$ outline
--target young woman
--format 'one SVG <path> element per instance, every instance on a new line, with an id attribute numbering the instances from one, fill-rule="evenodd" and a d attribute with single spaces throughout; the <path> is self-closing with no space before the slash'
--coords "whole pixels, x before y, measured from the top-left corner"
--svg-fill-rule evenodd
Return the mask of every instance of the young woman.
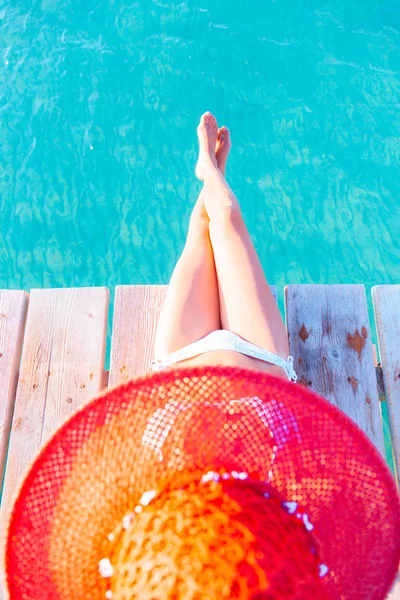
<path id="1" fill-rule="evenodd" d="M 226 127 L 218 128 L 215 117 L 208 112 L 202 115 L 197 131 L 200 145 L 196 174 L 204 185 L 191 215 L 186 244 L 173 272 L 158 324 L 155 345 L 155 358 L 152 362 L 153 370 L 202 365 L 229 365 L 265 371 L 274 375 L 296 380 L 285 327 L 242 216 L 239 202 L 225 180 L 225 168 L 230 146 L 230 134 Z"/>

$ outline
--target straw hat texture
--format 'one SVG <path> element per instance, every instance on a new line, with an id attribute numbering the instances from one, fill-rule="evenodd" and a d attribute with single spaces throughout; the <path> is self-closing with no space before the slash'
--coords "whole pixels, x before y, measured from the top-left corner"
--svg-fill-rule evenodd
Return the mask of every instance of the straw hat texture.
<path id="1" fill-rule="evenodd" d="M 238 598 L 260 600 L 307 599 L 384 600 L 393 582 L 399 565 L 400 502 L 395 483 L 386 463 L 364 433 L 341 411 L 315 393 L 299 385 L 265 373 L 235 367 L 211 366 L 175 369 L 143 377 L 105 391 L 73 414 L 57 431 L 38 454 L 19 487 L 9 516 L 5 557 L 6 584 L 11 600 L 104 600 L 196 600 Z"/>

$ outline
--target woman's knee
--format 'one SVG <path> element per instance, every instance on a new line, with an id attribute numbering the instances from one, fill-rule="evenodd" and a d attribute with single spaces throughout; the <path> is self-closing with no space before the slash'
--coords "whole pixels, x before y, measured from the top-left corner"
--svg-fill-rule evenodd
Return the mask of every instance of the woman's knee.
<path id="1" fill-rule="evenodd" d="M 192 256 L 192 260 L 195 257 L 202 256 L 210 252 L 209 223 L 201 222 L 197 221 L 189 227 L 185 245 L 185 250 Z"/>
<path id="2" fill-rule="evenodd" d="M 210 229 L 216 228 L 220 229 L 223 228 L 227 229 L 232 228 L 237 229 L 243 226 L 244 222 L 240 208 L 232 204 L 228 204 L 225 206 L 217 207 L 211 216 L 209 225 Z"/>
<path id="3" fill-rule="evenodd" d="M 193 212 L 190 219 L 189 223 L 188 232 L 189 235 L 194 234 L 192 235 L 204 237 L 208 236 L 209 224 L 209 220 L 207 215 L 196 212 Z"/>

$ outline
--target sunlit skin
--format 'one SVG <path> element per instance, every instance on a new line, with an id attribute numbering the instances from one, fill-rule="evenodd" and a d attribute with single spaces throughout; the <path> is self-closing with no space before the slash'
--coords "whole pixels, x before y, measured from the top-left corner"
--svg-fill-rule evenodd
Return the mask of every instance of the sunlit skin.
<path id="1" fill-rule="evenodd" d="M 199 142 L 199 156 L 195 174 L 203 183 L 203 187 L 191 214 L 185 246 L 172 274 L 166 297 L 158 323 L 154 353 L 156 357 L 163 357 L 203 337 L 215 329 L 226 329 L 286 359 L 290 353 L 285 326 L 264 274 L 261 264 L 242 216 L 239 202 L 225 179 L 226 164 L 231 145 L 230 133 L 227 127 L 218 127 L 215 117 L 207 111 L 202 115 L 197 130 Z M 279 367 L 234 351 L 219 350 L 204 353 L 193 358 L 176 363 L 168 368 L 218 364 L 238 366 L 271 373 L 287 379 L 285 372 Z"/>

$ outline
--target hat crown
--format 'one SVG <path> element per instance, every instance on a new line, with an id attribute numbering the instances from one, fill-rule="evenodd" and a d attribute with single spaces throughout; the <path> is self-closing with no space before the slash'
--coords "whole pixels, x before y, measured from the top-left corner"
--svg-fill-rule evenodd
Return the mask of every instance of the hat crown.
<path id="1" fill-rule="evenodd" d="M 284 501 L 271 486 L 243 472 L 217 468 L 180 472 L 174 479 L 165 482 L 159 491 L 151 490 L 143 494 L 140 500 L 108 536 L 109 543 L 108 556 L 101 559 L 99 566 L 100 573 L 106 581 L 108 597 L 125 600 L 150 596 L 160 599 L 200 597 L 217 598 L 250 598 L 267 591 L 271 598 L 303 598 L 312 593 L 321 600 L 331 598 L 321 579 L 327 575 L 326 565 L 321 564 L 316 541 L 312 534 L 313 526 L 296 503 Z"/>

